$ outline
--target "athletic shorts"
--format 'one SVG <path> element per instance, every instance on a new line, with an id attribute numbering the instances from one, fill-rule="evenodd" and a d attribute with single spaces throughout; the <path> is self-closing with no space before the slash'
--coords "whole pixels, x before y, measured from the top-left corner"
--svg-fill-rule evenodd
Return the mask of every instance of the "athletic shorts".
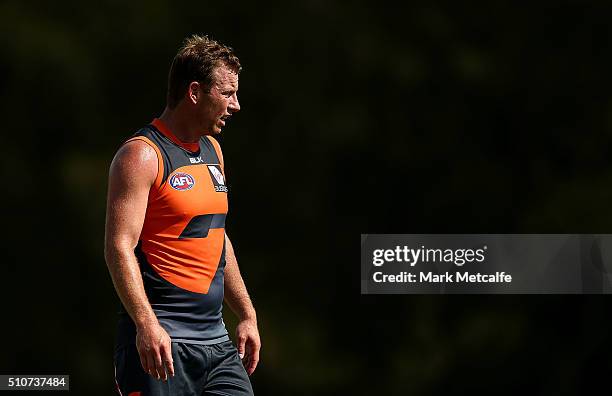
<path id="1" fill-rule="evenodd" d="M 221 395 L 242 396 L 253 395 L 253 391 L 247 374 L 238 355 L 237 351 L 230 340 L 212 345 L 203 345 L 172 342 L 172 353 L 175 375 L 165 382 L 154 378 L 143 370 L 135 344 L 127 345 L 116 349 L 114 358 L 117 388 L 121 396 L 196 396 Z"/>

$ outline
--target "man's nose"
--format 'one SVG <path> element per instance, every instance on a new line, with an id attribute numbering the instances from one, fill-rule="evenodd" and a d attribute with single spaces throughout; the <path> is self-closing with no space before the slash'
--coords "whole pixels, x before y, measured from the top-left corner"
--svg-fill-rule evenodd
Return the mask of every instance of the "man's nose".
<path id="1" fill-rule="evenodd" d="M 234 94 L 230 99 L 230 101 L 228 107 L 228 108 L 232 113 L 237 112 L 240 110 L 240 105 L 237 96 L 237 94 Z"/>

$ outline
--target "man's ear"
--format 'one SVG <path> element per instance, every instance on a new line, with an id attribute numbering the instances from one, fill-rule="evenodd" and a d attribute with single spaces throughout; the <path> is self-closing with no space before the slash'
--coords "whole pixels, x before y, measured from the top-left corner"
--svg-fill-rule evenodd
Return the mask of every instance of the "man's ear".
<path id="1" fill-rule="evenodd" d="M 188 89 L 187 96 L 190 103 L 195 104 L 199 103 L 203 94 L 202 86 L 201 86 L 199 82 L 194 81 L 189 84 Z"/>

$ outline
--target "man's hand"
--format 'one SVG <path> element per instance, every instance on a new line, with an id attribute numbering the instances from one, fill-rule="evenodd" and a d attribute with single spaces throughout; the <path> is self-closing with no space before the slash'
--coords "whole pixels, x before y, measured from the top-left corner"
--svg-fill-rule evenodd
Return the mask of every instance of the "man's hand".
<path id="1" fill-rule="evenodd" d="M 255 370 L 259 360 L 259 352 L 261 347 L 261 343 L 256 320 L 242 320 L 238 325 L 236 329 L 236 335 L 238 342 L 238 352 L 249 377 Z"/>
<path id="2" fill-rule="evenodd" d="M 167 380 L 167 374 L 174 376 L 173 361 L 171 351 L 171 340 L 167 332 L 157 323 L 140 326 L 137 330 L 136 341 L 136 345 L 144 371 L 157 379 Z"/>

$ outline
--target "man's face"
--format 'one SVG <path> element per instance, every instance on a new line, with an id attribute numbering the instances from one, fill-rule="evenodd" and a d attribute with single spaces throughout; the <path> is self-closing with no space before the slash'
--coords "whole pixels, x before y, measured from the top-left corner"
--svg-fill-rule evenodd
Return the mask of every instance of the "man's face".
<path id="1" fill-rule="evenodd" d="M 231 115 L 241 109 L 237 98 L 238 84 L 238 75 L 225 66 L 218 66 L 213 73 L 213 81 L 209 92 L 205 93 L 203 97 L 201 111 L 203 127 L 206 132 L 212 134 L 219 134 Z"/>

